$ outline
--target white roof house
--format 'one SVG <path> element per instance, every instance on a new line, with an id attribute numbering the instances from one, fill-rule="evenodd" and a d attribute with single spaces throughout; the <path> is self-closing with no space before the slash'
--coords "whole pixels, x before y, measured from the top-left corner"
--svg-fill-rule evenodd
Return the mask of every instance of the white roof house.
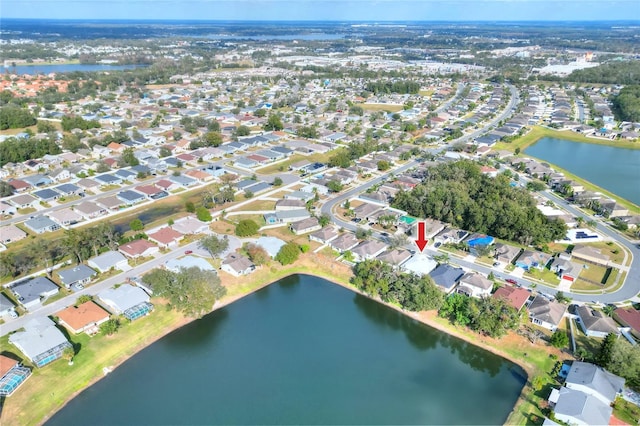
<path id="1" fill-rule="evenodd" d="M 120 314 L 129 309 L 137 306 L 143 303 L 149 303 L 149 297 L 146 292 L 140 288 L 128 284 L 124 284 L 116 288 L 110 288 L 103 291 L 97 295 L 110 311 L 115 314 Z"/>
<path id="2" fill-rule="evenodd" d="M 67 340 L 62 332 L 56 327 L 54 322 L 46 317 L 41 317 L 32 319 L 25 324 L 24 331 L 15 332 L 9 336 L 9 342 L 13 344 L 32 362 L 37 366 L 41 367 L 61 357 L 65 349 L 72 346 Z"/>
<path id="3" fill-rule="evenodd" d="M 413 273 L 419 275 L 424 275 L 429 273 L 438 266 L 437 262 L 430 257 L 425 254 L 421 253 L 417 253 L 404 263 L 402 267 L 405 271 Z"/>
<path id="4" fill-rule="evenodd" d="M 202 270 L 209 271 L 215 271 L 215 268 L 206 260 L 200 257 L 192 256 L 189 255 L 179 259 L 172 259 L 166 262 L 165 267 L 168 271 L 177 272 L 182 268 L 196 267 Z"/>
<path id="5" fill-rule="evenodd" d="M 102 273 L 108 271 L 112 268 L 117 269 L 123 271 L 130 269 L 127 260 L 125 256 L 119 252 L 115 251 L 108 251 L 96 257 L 91 259 L 87 262 L 89 266 L 97 270 Z"/>

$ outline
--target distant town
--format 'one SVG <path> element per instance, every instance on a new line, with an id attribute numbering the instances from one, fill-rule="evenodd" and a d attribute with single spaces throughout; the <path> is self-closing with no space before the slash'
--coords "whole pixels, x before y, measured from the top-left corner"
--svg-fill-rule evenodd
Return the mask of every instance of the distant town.
<path id="1" fill-rule="evenodd" d="M 183 324 L 291 273 L 317 274 L 419 318 L 433 310 L 429 321 L 524 365 L 529 378 L 509 424 L 639 424 L 640 407 L 640 222 L 638 161 L 640 152 L 640 56 L 638 27 L 547 28 L 429 25 L 335 25 L 274 28 L 216 23 L 199 27 L 123 26 L 117 39 L 99 25 L 84 35 L 80 24 L 53 25 L 7 20 L 0 32 L 3 72 L 0 82 L 0 335 L 0 394 L 4 399 L 2 415 L 11 424 L 41 423 L 84 386 L 111 372 L 112 364 L 96 366 L 88 348 L 111 348 L 113 365 L 129 343 L 119 336 L 143 336 L 147 344 Z M 86 371 L 49 404 L 25 418 L 24 406 L 52 377 L 38 371 Z M 599 181 L 585 171 L 598 166 L 627 177 Z M 547 142 L 549 159 L 529 150 Z"/>

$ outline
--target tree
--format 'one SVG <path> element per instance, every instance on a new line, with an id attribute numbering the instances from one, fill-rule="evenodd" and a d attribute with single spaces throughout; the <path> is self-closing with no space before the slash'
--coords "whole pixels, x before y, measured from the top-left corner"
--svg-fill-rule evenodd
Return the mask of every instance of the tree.
<path id="1" fill-rule="evenodd" d="M 212 220 L 212 216 L 209 210 L 203 206 L 199 206 L 196 210 L 196 215 L 198 219 L 199 220 L 203 222 L 209 222 Z"/>
<path id="2" fill-rule="evenodd" d="M 254 221 L 250 219 L 245 219 L 240 221 L 236 227 L 235 232 L 236 235 L 242 237 L 247 237 L 256 234 L 260 228 L 258 224 Z"/>
<path id="3" fill-rule="evenodd" d="M 246 136 L 250 135 L 251 131 L 250 128 L 244 125 L 241 125 L 236 128 L 235 133 L 238 136 Z"/>
<path id="4" fill-rule="evenodd" d="M 583 361 L 589 354 L 589 352 L 582 346 L 578 346 L 580 347 L 577 347 L 575 352 L 574 355 L 579 361 Z"/>
<path id="5" fill-rule="evenodd" d="M 62 356 L 63 358 L 67 360 L 69 365 L 73 365 L 73 359 L 75 355 L 75 351 L 73 347 L 71 346 L 66 346 L 63 351 Z"/>
<path id="6" fill-rule="evenodd" d="M 389 161 L 383 160 L 381 160 L 377 162 L 377 169 L 380 171 L 385 171 L 391 168 L 391 164 Z"/>
<path id="7" fill-rule="evenodd" d="M 361 227 L 357 227 L 355 234 L 356 238 L 359 239 L 367 239 L 370 235 L 371 237 L 372 231 L 369 229 L 365 229 Z"/>
<path id="8" fill-rule="evenodd" d="M 202 145 L 206 146 L 210 146 L 217 147 L 222 144 L 223 139 L 221 134 L 219 132 L 209 131 L 203 136 L 202 141 Z"/>
<path id="9" fill-rule="evenodd" d="M 212 257 L 216 257 L 228 249 L 229 245 L 229 241 L 226 235 L 221 238 L 215 235 L 208 235 L 201 239 L 198 244 L 200 248 L 207 250 Z"/>
<path id="10" fill-rule="evenodd" d="M 130 229 L 137 232 L 141 231 L 144 229 L 144 225 L 142 221 L 139 219 L 133 219 L 129 224 Z"/>
<path id="11" fill-rule="evenodd" d="M 340 181 L 334 180 L 332 180 L 328 182 L 326 186 L 332 192 L 339 192 L 343 189 L 344 185 L 339 182 Z"/>
<path id="12" fill-rule="evenodd" d="M 569 342 L 569 338 L 566 332 L 559 330 L 557 330 L 551 335 L 550 340 L 550 344 L 555 347 L 558 348 L 563 348 L 567 346 Z"/>
<path id="13" fill-rule="evenodd" d="M 601 366 L 606 368 L 612 359 L 613 349 L 617 339 L 616 335 L 612 333 L 609 333 L 602 342 L 598 353 L 596 358 L 596 362 Z"/>
<path id="14" fill-rule="evenodd" d="M 269 115 L 267 122 L 264 126 L 264 130 L 273 131 L 279 131 L 283 129 L 284 127 L 282 122 L 279 116 L 273 113 Z"/>
<path id="15" fill-rule="evenodd" d="M 331 221 L 330 217 L 326 214 L 322 214 L 318 219 L 319 225 L 322 227 L 324 227 L 328 225 Z"/>
<path id="16" fill-rule="evenodd" d="M 539 375 L 537 376 L 536 376 L 532 379 L 531 384 L 532 388 L 536 391 L 540 391 L 543 387 L 546 382 L 544 378 L 544 376 Z"/>
<path id="17" fill-rule="evenodd" d="M 283 184 L 283 180 L 279 177 L 276 177 L 273 182 L 273 186 L 275 186 L 277 187 L 282 185 Z"/>
<path id="18" fill-rule="evenodd" d="M 185 208 L 187 212 L 191 213 L 195 213 L 196 211 L 196 209 L 194 203 L 190 201 L 187 201 L 185 204 Z"/>
<path id="19" fill-rule="evenodd" d="M 76 306 L 78 306 L 82 304 L 87 302 L 92 301 L 92 297 L 89 295 L 85 295 L 87 294 L 79 296 L 76 300 L 75 305 Z"/>
<path id="20" fill-rule="evenodd" d="M 403 247 L 407 244 L 408 240 L 407 234 L 401 233 L 400 234 L 396 234 L 392 235 L 388 238 L 388 243 L 390 247 L 390 248 L 395 249 Z"/>
<path id="21" fill-rule="evenodd" d="M 196 267 L 183 268 L 177 273 L 162 269 L 155 269 L 144 275 L 142 279 L 145 284 L 151 285 L 158 296 L 168 299 L 171 307 L 181 311 L 185 316 L 197 318 L 211 311 L 214 303 L 226 293 L 226 289 L 220 284 L 220 279 L 214 271 L 206 271 Z"/>
<path id="22" fill-rule="evenodd" d="M 255 265 L 259 266 L 268 263 L 271 258 L 270 256 L 264 248 L 256 244 L 252 243 L 248 243 L 245 248 L 246 251 L 249 258 Z"/>
<path id="23" fill-rule="evenodd" d="M 27 109 L 21 108 L 15 105 L 8 105 L 0 108 L 0 130 L 2 130 L 27 127 L 36 124 L 36 120 L 31 113 Z"/>
<path id="24" fill-rule="evenodd" d="M 111 318 L 99 326 L 101 334 L 108 336 L 115 334 L 118 330 L 120 326 L 120 324 L 117 318 Z"/>
<path id="25" fill-rule="evenodd" d="M 298 258 L 300 254 L 300 249 L 298 245 L 292 242 L 290 242 L 281 247 L 281 248 L 275 257 L 275 259 L 283 265 L 287 265 L 295 262 Z"/>
<path id="26" fill-rule="evenodd" d="M 0 181 L 0 197 L 6 197 L 12 195 L 14 192 L 14 188 L 6 182 L 4 181 Z"/>
<path id="27" fill-rule="evenodd" d="M 52 122 L 39 120 L 37 123 L 37 129 L 38 133 L 47 133 L 56 131 L 56 127 L 51 123 Z"/>
<path id="28" fill-rule="evenodd" d="M 136 157 L 133 152 L 133 148 L 125 148 L 122 152 L 122 161 L 123 161 L 129 166 L 136 166 L 140 164 L 140 162 Z"/>

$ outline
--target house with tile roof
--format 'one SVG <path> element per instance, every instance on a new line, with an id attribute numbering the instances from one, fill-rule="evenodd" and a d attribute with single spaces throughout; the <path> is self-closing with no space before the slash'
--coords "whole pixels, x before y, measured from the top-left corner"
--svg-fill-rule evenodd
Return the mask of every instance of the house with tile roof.
<path id="1" fill-rule="evenodd" d="M 90 335 L 96 334 L 99 330 L 99 326 L 103 323 L 109 320 L 110 314 L 96 303 L 92 301 L 88 301 L 77 306 L 71 306 L 55 314 L 59 319 L 59 323 L 76 335 L 84 332 Z"/>

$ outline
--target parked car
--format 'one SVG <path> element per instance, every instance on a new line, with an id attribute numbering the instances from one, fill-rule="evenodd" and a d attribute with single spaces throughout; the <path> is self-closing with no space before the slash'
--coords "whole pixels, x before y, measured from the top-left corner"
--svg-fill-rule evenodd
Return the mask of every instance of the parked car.
<path id="1" fill-rule="evenodd" d="M 193 253 L 193 251 L 191 250 L 186 250 L 185 253 L 185 255 L 188 255 Z"/>
<path id="2" fill-rule="evenodd" d="M 517 281 L 511 278 L 507 278 L 505 281 L 508 283 L 515 285 L 517 285 Z"/>
<path id="3" fill-rule="evenodd" d="M 493 265 L 493 267 L 497 267 L 500 266 L 500 262 L 494 262 Z"/>
<path id="4" fill-rule="evenodd" d="M 84 288 L 83 284 L 79 283 L 78 283 L 75 285 L 76 289 L 80 290 L 84 289 Z"/>
<path id="5" fill-rule="evenodd" d="M 18 318 L 19 315 L 18 314 L 15 310 L 13 310 L 13 309 L 9 311 L 9 313 L 10 317 L 16 319 L 14 318 Z"/>

